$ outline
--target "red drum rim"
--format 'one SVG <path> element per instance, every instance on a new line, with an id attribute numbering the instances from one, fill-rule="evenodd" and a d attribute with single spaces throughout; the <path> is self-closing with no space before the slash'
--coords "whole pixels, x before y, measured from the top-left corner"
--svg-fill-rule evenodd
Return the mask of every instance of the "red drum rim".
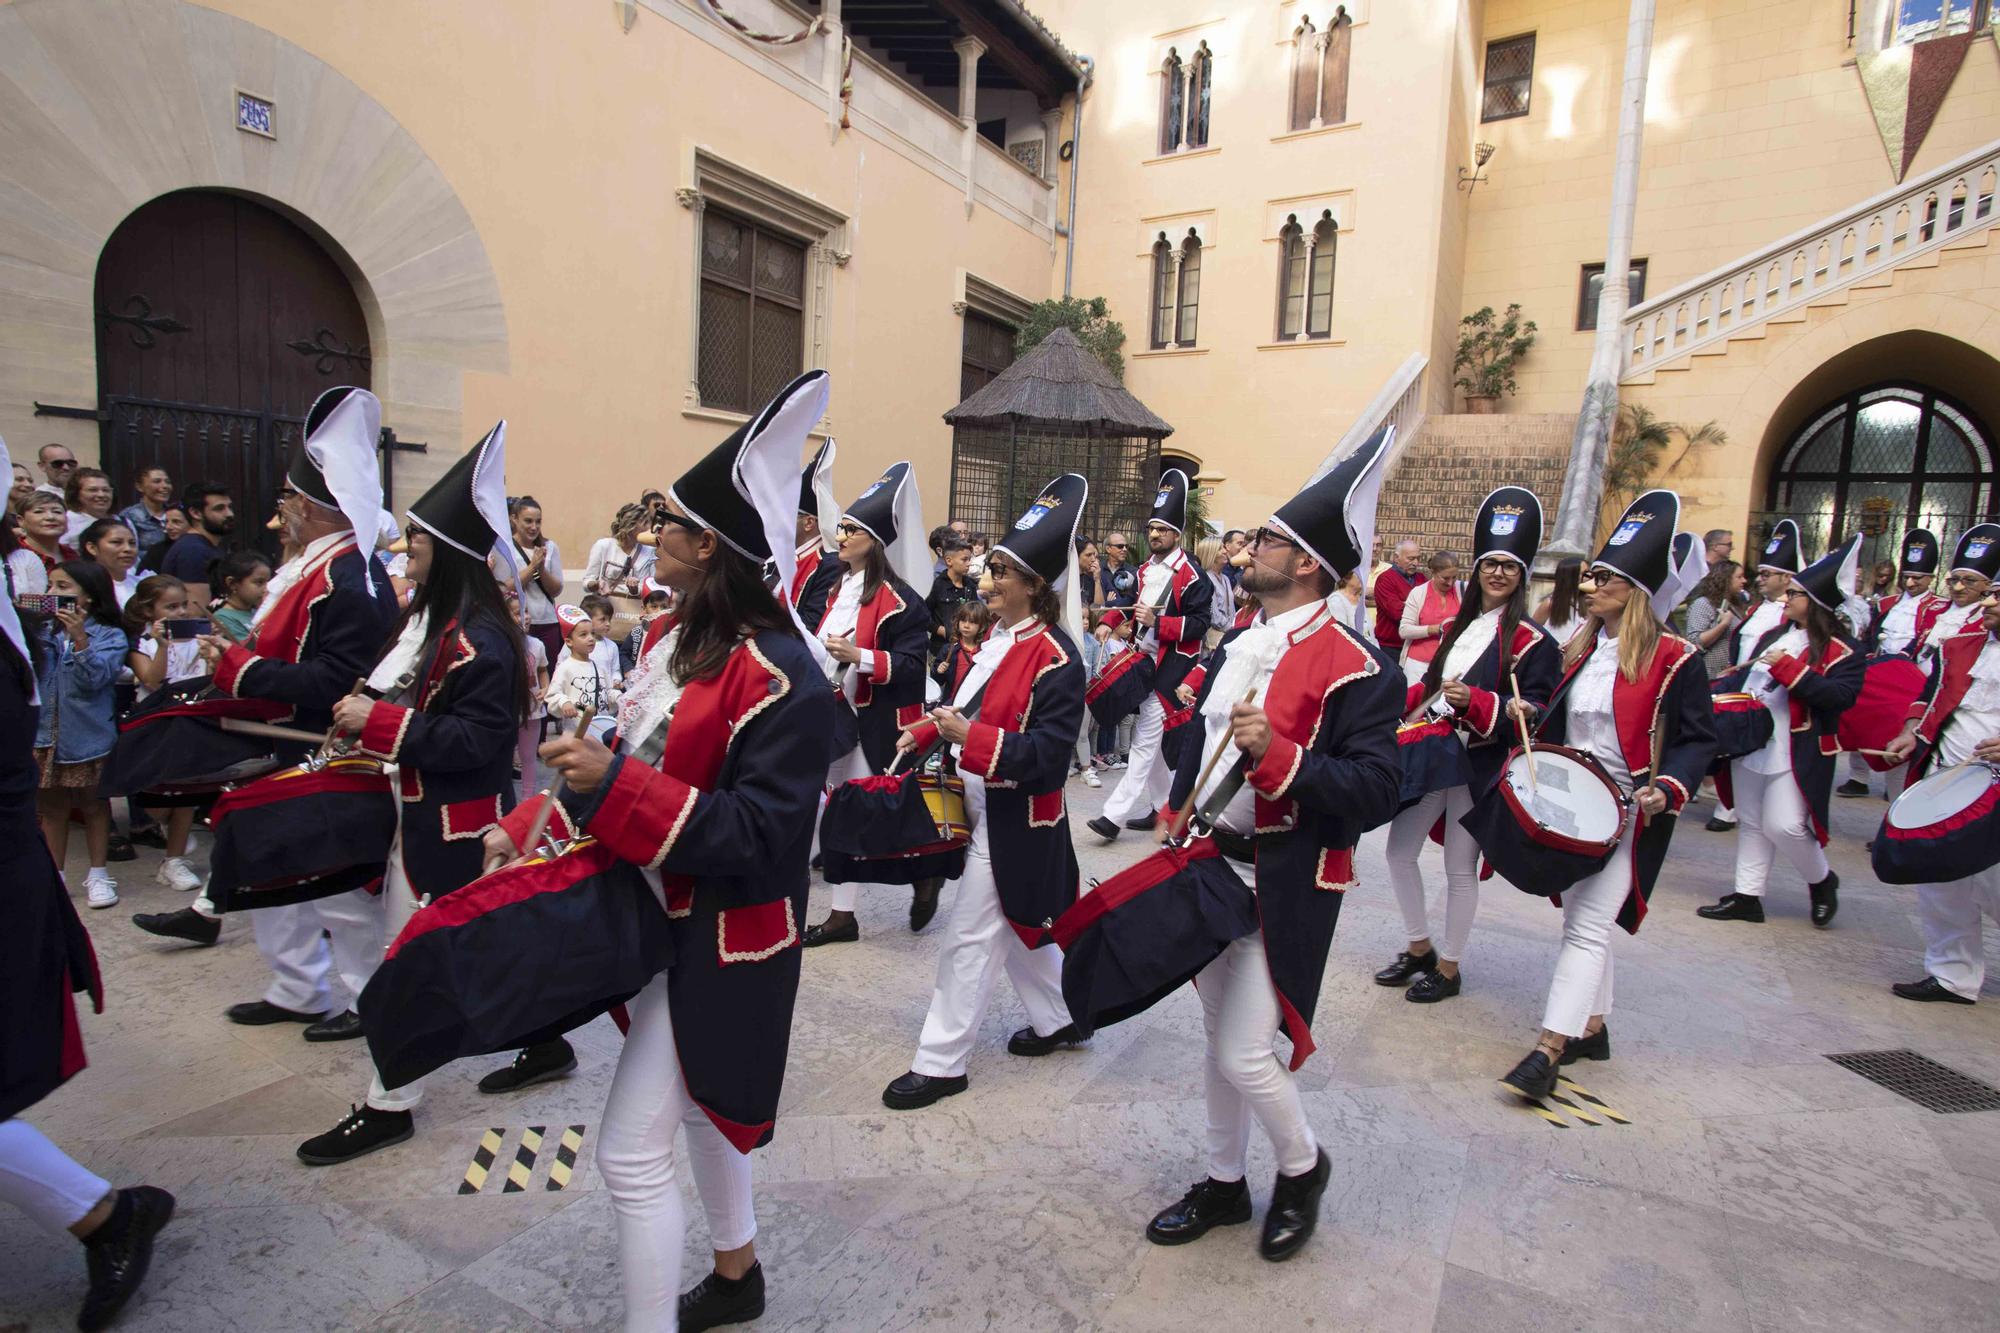
<path id="1" fill-rule="evenodd" d="M 1510 750 L 1497 785 L 1502 798 L 1517 821 L 1538 842 L 1553 849 L 1577 855 L 1594 857 L 1606 855 L 1618 846 L 1628 821 L 1630 803 L 1599 760 L 1587 752 L 1556 744 L 1537 742 L 1531 747 L 1536 754 L 1554 754 L 1576 762 L 1601 780 L 1612 795 L 1620 815 L 1616 831 L 1608 840 L 1573 838 L 1545 827 L 1522 805 L 1511 782 L 1505 779 L 1515 759 L 1523 753 L 1520 746 Z"/>
<path id="2" fill-rule="evenodd" d="M 1921 825 L 1900 824 L 1895 822 L 1896 809 L 1911 794 L 1919 791 L 1925 784 L 1957 773 L 1955 768 L 1928 777 L 1906 789 L 1890 807 L 1884 818 L 1882 835 L 1901 840 L 1928 839 L 1952 833 L 1989 817 L 2000 804 L 2000 776 L 1989 771 L 1986 790 L 1974 801 L 1954 813 Z"/>

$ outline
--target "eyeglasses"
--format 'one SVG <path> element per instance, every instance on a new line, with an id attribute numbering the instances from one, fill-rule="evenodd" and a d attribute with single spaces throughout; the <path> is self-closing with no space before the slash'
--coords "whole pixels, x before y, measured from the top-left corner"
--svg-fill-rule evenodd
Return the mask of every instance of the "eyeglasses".
<path id="1" fill-rule="evenodd" d="M 856 524 L 851 522 L 842 522 L 836 525 L 836 534 L 843 539 L 859 534 L 864 530 Z"/>
<path id="2" fill-rule="evenodd" d="M 1809 598 L 1809 594 L 1804 590 L 1797 588 L 1787 588 L 1785 595 L 1787 601 L 1796 598 Z"/>
<path id="3" fill-rule="evenodd" d="M 1284 530 L 1267 526 L 1259 528 L 1248 534 L 1248 545 L 1252 548 L 1259 547 L 1267 543 L 1275 545 L 1295 546 L 1297 544 Z"/>
<path id="4" fill-rule="evenodd" d="M 1629 583 L 1629 581 L 1607 570 L 1586 569 L 1579 576 L 1579 585 L 1595 587 L 1609 586 L 1614 583 Z"/>
<path id="5" fill-rule="evenodd" d="M 989 558 L 986 567 L 986 572 L 996 583 L 1014 577 L 1016 572 L 1006 563 Z"/>
<path id="6" fill-rule="evenodd" d="M 1477 572 L 1483 575 L 1504 573 L 1519 568 L 1512 560 L 1493 558 L 1481 559 L 1477 566 Z"/>
<path id="7" fill-rule="evenodd" d="M 1954 574 L 1947 578 L 1947 586 L 1960 587 L 1983 587 L 1988 585 L 1990 581 L 1982 577 L 1974 575 L 1962 575 Z"/>
<path id="8" fill-rule="evenodd" d="M 661 509 L 656 512 L 654 517 L 662 526 L 670 523 L 697 535 L 705 529 L 702 524 L 684 515 L 675 513 L 669 510 Z"/>

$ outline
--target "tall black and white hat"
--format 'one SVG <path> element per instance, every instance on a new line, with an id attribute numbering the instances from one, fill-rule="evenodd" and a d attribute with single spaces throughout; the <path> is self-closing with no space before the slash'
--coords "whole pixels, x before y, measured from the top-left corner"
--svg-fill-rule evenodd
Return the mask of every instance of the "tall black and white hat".
<path id="1" fill-rule="evenodd" d="M 813 370 L 790 382 L 753 418 L 736 429 L 670 486 L 667 494 L 694 520 L 717 533 L 725 544 L 757 564 L 775 563 L 781 588 L 789 588 L 796 572 L 796 508 L 783 503 L 798 498 L 798 461 L 810 430 L 823 417 L 830 394 L 830 381 L 825 371 Z"/>
<path id="2" fill-rule="evenodd" d="M 291 486 L 314 503 L 341 513 L 364 544 L 364 551 L 372 550 L 381 527 L 382 487 L 377 459 L 381 422 L 381 402 L 369 391 L 351 386 L 340 386 L 321 393 L 307 413 L 302 444 L 293 451 L 286 475 Z M 371 596 L 376 592 L 374 578 L 366 580 Z"/>
<path id="3" fill-rule="evenodd" d="M 1674 539 L 1681 509 L 1680 497 L 1670 490 L 1659 489 L 1643 493 L 1628 506 L 1592 563 L 1592 568 L 1603 567 L 1644 589 L 1649 597 L 1671 589 L 1675 578 Z"/>
<path id="4" fill-rule="evenodd" d="M 1829 612 L 1837 612 L 1854 586 L 1854 579 L 1858 566 L 1862 533 L 1856 532 L 1839 546 L 1831 550 L 1793 576 L 1791 584 L 1803 590 L 1811 600 Z"/>
<path id="5" fill-rule="evenodd" d="M 1789 574 L 1798 574 L 1803 566 L 1802 548 L 1798 524 L 1793 520 L 1785 517 L 1774 526 L 1759 557 L 1758 570 L 1770 569 Z"/>
<path id="6" fill-rule="evenodd" d="M 832 473 L 837 451 L 835 439 L 827 437 L 802 472 L 798 513 L 814 517 L 819 524 L 822 543 L 830 543 L 841 512 L 832 485 Z"/>
<path id="7" fill-rule="evenodd" d="M 1543 511 L 1538 497 L 1531 490 L 1510 485 L 1494 489 L 1481 504 L 1474 524 L 1472 563 L 1476 566 L 1481 560 L 1491 557 L 1511 559 L 1525 568 L 1530 567 L 1540 546 L 1543 524 Z"/>
<path id="8" fill-rule="evenodd" d="M 1990 580 L 2000 578 L 2000 525 L 1982 523 L 1969 528 L 1960 536 L 1952 558 L 1951 573 L 1965 572 L 1980 575 Z"/>
<path id="9" fill-rule="evenodd" d="M 1189 479 L 1183 471 L 1177 468 L 1167 468 L 1162 473 L 1148 522 L 1162 524 L 1172 528 L 1177 534 L 1186 532 Z"/>
<path id="10" fill-rule="evenodd" d="M 1917 528 L 1906 533 L 1901 546 L 1901 558 L 1899 564 L 1899 574 L 1935 575 L 1939 571 L 1940 545 L 1936 536 L 1927 529 Z"/>
<path id="11" fill-rule="evenodd" d="M 903 461 L 895 462 L 844 511 L 842 518 L 859 526 L 880 542 L 896 575 L 914 588 L 928 586 L 932 560 L 926 542 L 927 534 L 923 528 L 919 488 L 910 463 Z"/>
<path id="12" fill-rule="evenodd" d="M 511 569 L 515 562 L 506 505 L 505 464 L 505 419 L 497 424 L 405 512 L 409 520 L 436 539 L 477 560 L 485 560 L 497 548 Z"/>
<path id="13" fill-rule="evenodd" d="M 1652 595 L 1652 605 L 1657 618 L 1664 622 L 1706 576 L 1709 568 L 1705 545 L 1691 532 L 1676 533 L 1673 544 L 1673 576 L 1664 588 Z"/>
<path id="14" fill-rule="evenodd" d="M 1068 472 L 1052 480 L 994 547 L 1060 590 L 1064 627 L 1074 639 L 1082 633 L 1080 591 L 1077 573 L 1076 540 L 1090 489 L 1086 477 Z"/>
<path id="15" fill-rule="evenodd" d="M 1394 425 L 1384 425 L 1353 451 L 1279 508 L 1272 516 L 1269 525 L 1284 532 L 1323 565 L 1341 577 L 1362 567 L 1372 554 L 1377 500 L 1394 434 Z"/>

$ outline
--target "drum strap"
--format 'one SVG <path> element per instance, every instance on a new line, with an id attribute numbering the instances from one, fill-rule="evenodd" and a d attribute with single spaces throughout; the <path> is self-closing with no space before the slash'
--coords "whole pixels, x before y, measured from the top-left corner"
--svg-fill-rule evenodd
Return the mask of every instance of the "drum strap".
<path id="1" fill-rule="evenodd" d="M 948 747 L 948 742 L 942 736 L 916 754 L 910 766 L 914 769 L 920 769 L 935 754 Z M 967 703 L 958 709 L 967 722 L 977 720 L 980 708 L 987 686 L 983 683 Z M 889 772 L 894 773 L 900 768 L 902 755 L 892 761 Z"/>

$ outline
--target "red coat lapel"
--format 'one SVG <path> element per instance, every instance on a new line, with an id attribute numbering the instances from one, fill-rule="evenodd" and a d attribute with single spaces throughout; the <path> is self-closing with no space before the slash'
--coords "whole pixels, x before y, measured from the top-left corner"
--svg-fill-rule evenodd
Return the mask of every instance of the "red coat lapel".
<path id="1" fill-rule="evenodd" d="M 1279 659 L 1261 703 L 1273 729 L 1304 750 L 1311 749 L 1325 715 L 1325 700 L 1344 685 L 1377 673 L 1381 665 L 1355 640 L 1352 629 L 1341 624 L 1324 605 L 1319 613 L 1288 636 L 1289 647 Z M 1287 826 L 1294 818 L 1294 802 L 1288 798 L 1268 799 L 1260 793 L 1256 799 L 1256 827 L 1261 833 Z"/>
<path id="2" fill-rule="evenodd" d="M 299 660 L 310 626 L 310 614 L 313 607 L 330 593 L 332 585 L 331 566 L 336 558 L 357 547 L 351 534 L 308 565 L 299 581 L 285 591 L 272 611 L 257 628 L 247 645 L 257 656 L 290 664 Z"/>

